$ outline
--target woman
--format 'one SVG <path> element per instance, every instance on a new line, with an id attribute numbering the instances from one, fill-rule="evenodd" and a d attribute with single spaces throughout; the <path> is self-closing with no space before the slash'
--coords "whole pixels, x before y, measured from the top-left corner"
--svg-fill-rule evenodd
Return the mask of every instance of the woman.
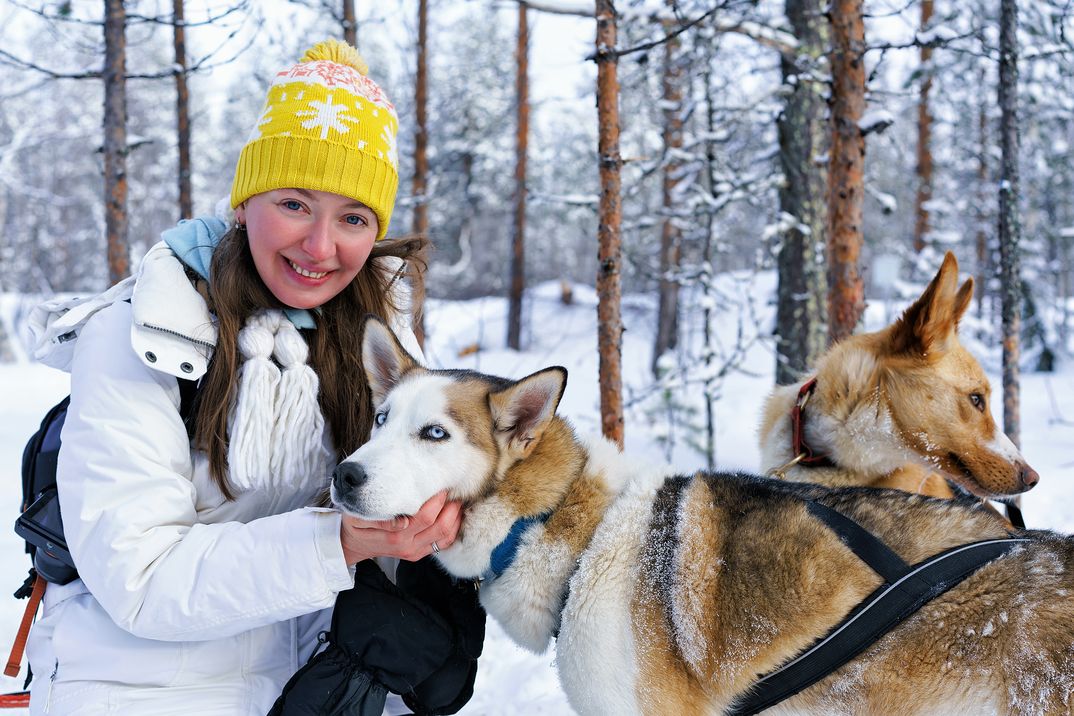
<path id="1" fill-rule="evenodd" d="M 361 521 L 314 505 L 336 461 L 367 440 L 373 415 L 359 357 L 361 319 L 369 312 L 388 318 L 417 352 L 397 287 L 403 261 L 419 258 L 422 241 L 384 241 L 397 187 L 395 112 L 351 46 L 329 40 L 309 50 L 298 64 L 276 75 L 265 108 L 238 161 L 231 197 L 234 224 L 210 218 L 181 223 L 147 254 L 137 276 L 78 306 L 52 306 L 38 357 L 71 371 L 71 402 L 56 478 L 67 540 L 81 577 L 66 585 L 49 585 L 27 649 L 32 669 L 31 713 L 265 714 L 290 676 L 311 657 L 329 623 L 336 595 L 354 585 L 354 564 L 371 557 L 418 559 L 451 544 L 460 526 L 460 506 L 437 495 L 415 515 L 383 523 Z M 180 413 L 180 381 L 199 381 L 188 432 Z"/>

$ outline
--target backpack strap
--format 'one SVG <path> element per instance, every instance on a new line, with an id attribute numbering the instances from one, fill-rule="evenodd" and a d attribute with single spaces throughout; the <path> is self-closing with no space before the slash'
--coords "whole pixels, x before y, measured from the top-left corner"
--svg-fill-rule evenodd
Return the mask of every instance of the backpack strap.
<path id="1" fill-rule="evenodd" d="M 19 674 L 23 656 L 30 629 L 37 612 L 45 590 L 46 581 L 32 569 L 33 587 L 4 671 L 5 676 L 15 677 Z"/>
<path id="2" fill-rule="evenodd" d="M 29 632 L 40 605 L 47 582 L 35 569 L 31 569 L 29 577 L 15 594 L 16 598 L 29 597 L 23 616 L 4 669 L 4 674 L 13 678 L 19 674 Z M 199 381 L 179 378 L 177 379 L 180 396 L 179 414 L 184 423 L 188 436 L 192 437 L 195 428 L 194 421 L 194 412 L 198 396 Z M 51 460 L 45 467 L 54 475 L 56 470 L 55 464 L 58 448 L 47 454 L 40 452 L 40 445 L 43 435 L 37 435 L 25 449 L 33 453 L 35 460 Z M 69 395 L 50 411 L 44 420 L 42 426 L 49 424 L 53 421 L 55 413 L 66 409 L 70 399 Z M 33 499 L 29 489 L 31 475 L 23 474 L 23 490 L 28 499 Z M 5 706 L 0 702 L 0 709 Z M 31 551 L 28 543 L 27 551 Z M 24 509 L 29 505 L 22 505 Z"/>
<path id="3" fill-rule="evenodd" d="M 181 378 L 177 378 L 178 387 L 180 394 L 180 399 L 179 414 L 183 422 L 187 432 L 188 438 L 192 438 L 196 428 L 194 418 L 195 412 L 195 408 L 198 403 L 198 390 L 200 386 L 200 380 L 194 380 Z"/>

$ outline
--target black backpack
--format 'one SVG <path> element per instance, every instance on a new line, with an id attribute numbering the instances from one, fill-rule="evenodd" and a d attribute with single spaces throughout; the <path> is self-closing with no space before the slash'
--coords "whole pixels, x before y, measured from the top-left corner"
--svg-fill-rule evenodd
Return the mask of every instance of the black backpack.
<path id="1" fill-rule="evenodd" d="M 68 395 L 46 413 L 37 432 L 32 435 L 24 448 L 22 460 L 22 511 L 15 524 L 15 532 L 24 539 L 33 565 L 29 577 L 15 594 L 18 599 L 30 595 L 36 575 L 53 584 L 66 584 L 77 578 L 77 570 L 67 548 L 60 511 L 56 482 L 57 461 L 61 443 L 60 437 L 70 400 Z M 196 381 L 177 378 L 181 396 L 179 412 L 186 426 L 188 435 L 192 435 L 194 427 L 191 418 L 198 385 Z"/>
<path id="2" fill-rule="evenodd" d="M 68 395 L 47 412 L 38 430 L 30 437 L 23 451 L 22 464 L 22 511 L 14 526 L 15 532 L 25 540 L 32 563 L 27 579 L 15 593 L 16 598 L 30 598 L 3 673 L 12 678 L 19 674 L 27 637 L 47 583 L 62 585 L 72 581 L 79 575 L 67 547 L 59 506 L 56 476 L 58 456 L 61 445 L 61 431 L 65 421 L 70 400 Z M 185 425 L 188 436 L 192 436 L 194 431 L 193 415 L 197 396 L 198 381 L 177 378 L 180 395 L 179 413 Z M 33 676 L 28 669 L 26 686 Z M 26 693 L 14 695 L 25 700 Z M 17 700 L 17 705 L 29 705 Z"/>

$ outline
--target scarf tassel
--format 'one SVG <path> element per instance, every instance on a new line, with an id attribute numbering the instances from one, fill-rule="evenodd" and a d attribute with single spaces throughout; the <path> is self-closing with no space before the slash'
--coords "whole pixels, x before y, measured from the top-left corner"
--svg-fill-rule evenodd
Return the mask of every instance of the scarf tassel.
<path id="1" fill-rule="evenodd" d="M 315 372 L 308 364 L 308 347 L 299 332 L 280 311 L 270 310 L 252 316 L 239 332 L 238 347 L 243 357 L 236 400 L 229 419 L 229 480 L 238 491 L 264 487 L 278 488 L 297 485 L 325 475 L 329 457 L 322 443 L 324 420 L 317 401 L 319 382 Z"/>

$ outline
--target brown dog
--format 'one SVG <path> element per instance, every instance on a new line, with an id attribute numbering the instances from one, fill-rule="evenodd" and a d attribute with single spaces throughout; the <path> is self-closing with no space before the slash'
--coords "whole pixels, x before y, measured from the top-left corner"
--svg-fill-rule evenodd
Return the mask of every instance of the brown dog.
<path id="1" fill-rule="evenodd" d="M 989 412 L 990 384 L 979 363 L 959 344 L 957 325 L 972 301 L 973 278 L 958 286 L 958 263 L 949 251 L 939 271 L 918 300 L 891 326 L 876 332 L 852 336 L 832 347 L 820 360 L 812 377 L 795 385 L 777 387 L 767 400 L 760 435 L 762 469 L 792 480 L 836 486 L 888 487 L 943 498 L 953 497 L 952 485 L 983 498 L 1000 498 L 1024 492 L 1036 484 L 1040 478 L 998 426 Z"/>

